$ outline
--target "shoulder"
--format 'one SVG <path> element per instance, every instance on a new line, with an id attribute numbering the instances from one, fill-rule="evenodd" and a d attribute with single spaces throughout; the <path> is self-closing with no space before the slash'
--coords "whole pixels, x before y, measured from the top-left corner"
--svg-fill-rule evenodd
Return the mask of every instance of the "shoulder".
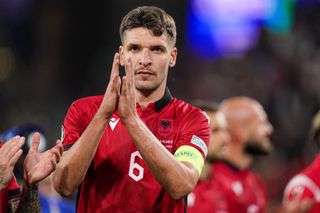
<path id="1" fill-rule="evenodd" d="M 304 197 L 314 197 L 319 203 L 320 199 L 320 189 L 318 185 L 309 177 L 306 175 L 301 173 L 293 177 L 288 183 L 285 189 L 284 194 L 284 200 L 289 200 L 293 198 L 298 198 L 302 199 Z"/>
<path id="2" fill-rule="evenodd" d="M 70 119 L 75 119 L 82 118 L 86 120 L 85 118 L 89 118 L 90 121 L 90 119 L 95 113 L 98 109 L 102 101 L 103 97 L 104 96 L 92 96 L 88 97 L 85 97 L 77 100 L 72 103 L 67 113 L 65 121 L 67 121 Z"/>
<path id="3" fill-rule="evenodd" d="M 69 109 L 69 110 L 81 112 L 89 112 L 93 110 L 95 110 L 94 111 L 98 109 L 102 101 L 103 97 L 104 96 L 88 96 L 90 97 L 86 97 L 75 100 L 71 105 Z"/>
<path id="4" fill-rule="evenodd" d="M 177 113 L 181 114 L 184 118 L 189 120 L 192 119 L 200 120 L 204 121 L 208 123 L 210 122 L 209 118 L 205 112 L 198 108 L 181 100 L 174 98 L 172 103 L 176 109 Z"/>
<path id="5" fill-rule="evenodd" d="M 102 101 L 103 97 L 102 95 L 100 96 L 91 96 L 85 97 L 75 100 L 72 104 L 72 106 L 85 107 L 97 105 L 100 105 Z"/>

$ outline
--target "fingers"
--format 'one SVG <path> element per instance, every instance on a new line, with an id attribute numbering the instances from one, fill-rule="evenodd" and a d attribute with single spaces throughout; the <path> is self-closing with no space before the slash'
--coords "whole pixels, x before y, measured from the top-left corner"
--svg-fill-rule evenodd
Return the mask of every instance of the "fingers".
<path id="1" fill-rule="evenodd" d="M 57 140 L 56 145 L 58 148 L 59 154 L 62 156 L 64 149 L 62 143 L 62 141 L 61 140 Z"/>
<path id="2" fill-rule="evenodd" d="M 5 155 L 6 156 L 10 159 L 11 158 L 21 149 L 25 142 L 25 138 L 24 137 L 16 136 L 12 138 L 2 146 L 0 150 L 1 154 Z"/>
<path id="3" fill-rule="evenodd" d="M 40 143 L 40 135 L 37 131 L 36 134 L 35 132 L 32 138 L 32 142 L 31 147 L 29 151 L 32 150 L 36 152 L 38 152 L 38 148 Z"/>
<path id="4" fill-rule="evenodd" d="M 125 76 L 123 76 L 122 81 L 122 89 L 121 94 L 125 96 L 130 95 L 128 94 L 134 92 L 134 72 L 133 68 L 132 59 L 130 58 L 128 58 L 128 60 L 126 64 L 125 65 Z"/>
<path id="5" fill-rule="evenodd" d="M 17 151 L 14 156 L 10 159 L 9 164 L 9 165 L 13 167 L 17 162 L 21 156 L 23 152 L 21 148 L 20 150 Z"/>
<path id="6" fill-rule="evenodd" d="M 124 76 L 122 78 L 121 92 L 121 96 L 125 96 L 126 98 L 127 94 L 127 78 L 128 77 Z"/>
<path id="7" fill-rule="evenodd" d="M 52 155 L 50 160 L 54 162 L 56 165 L 59 162 L 63 152 L 63 148 L 62 144 L 60 140 L 58 140 L 55 146 L 48 151 L 52 154 Z"/>
<path id="8" fill-rule="evenodd" d="M 111 73 L 111 78 L 116 77 L 114 76 L 119 76 L 119 68 L 120 58 L 119 53 L 115 53 L 114 57 L 113 62 Z"/>
<path id="9" fill-rule="evenodd" d="M 111 89 L 113 91 L 117 90 L 118 92 L 119 90 L 119 66 L 120 60 L 119 53 L 115 53 L 113 63 L 111 72 L 110 77 L 110 83 L 112 84 Z"/>
<path id="10" fill-rule="evenodd" d="M 128 58 L 128 60 L 125 66 L 125 71 L 128 81 L 128 86 L 132 86 L 134 82 L 134 72 L 133 68 L 132 59 L 130 58 Z"/>

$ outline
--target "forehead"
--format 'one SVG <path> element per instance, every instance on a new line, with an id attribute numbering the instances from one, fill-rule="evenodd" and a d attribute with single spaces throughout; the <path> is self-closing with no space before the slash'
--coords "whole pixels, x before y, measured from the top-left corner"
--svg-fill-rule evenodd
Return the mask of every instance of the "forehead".
<path id="1" fill-rule="evenodd" d="M 160 36 L 154 36 L 151 30 L 141 27 L 137 27 L 139 28 L 135 28 L 128 30 L 126 30 L 123 35 L 123 45 L 125 46 L 131 44 L 145 45 L 147 46 L 156 45 L 169 46 L 169 39 L 167 33 L 164 33 Z"/>
<path id="2" fill-rule="evenodd" d="M 268 120 L 267 115 L 262 106 L 258 105 L 256 107 L 255 105 L 254 112 L 254 118 L 259 121 L 264 121 Z"/>

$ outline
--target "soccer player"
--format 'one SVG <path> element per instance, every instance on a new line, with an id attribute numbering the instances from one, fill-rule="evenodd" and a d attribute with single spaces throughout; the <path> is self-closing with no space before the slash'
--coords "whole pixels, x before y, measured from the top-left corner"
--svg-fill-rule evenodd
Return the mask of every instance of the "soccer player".
<path id="1" fill-rule="evenodd" d="M 209 103 L 197 101 L 195 105 L 206 112 L 210 119 L 211 127 L 211 137 L 210 142 L 208 146 L 208 154 L 198 183 L 192 193 L 189 194 L 188 199 L 188 213 L 209 212 L 213 212 L 216 201 L 215 187 L 211 184 L 215 181 L 211 181 L 214 176 L 214 168 L 213 170 L 214 163 L 220 162 L 227 150 L 230 139 L 229 133 L 227 131 L 227 124 L 226 119 L 223 113 L 218 110 L 218 105 L 213 103 Z"/>
<path id="2" fill-rule="evenodd" d="M 201 205 L 206 208 L 202 212 L 218 212 L 257 213 L 262 213 L 266 211 L 266 195 L 265 186 L 261 178 L 252 172 L 250 168 L 256 156 L 268 154 L 272 148 L 269 137 L 273 130 L 272 126 L 269 122 L 266 114 L 263 108 L 256 100 L 246 97 L 233 97 L 225 100 L 220 104 L 219 109 L 225 116 L 227 121 L 227 128 L 230 135 L 230 142 L 225 154 L 222 157 L 222 161 L 215 162 L 211 173 L 212 177 L 207 187 L 211 187 L 204 192 L 209 194 L 200 196 L 207 198 L 208 203 L 204 204 L 205 200 Z"/>
<path id="3" fill-rule="evenodd" d="M 115 54 L 109 82 L 104 96 L 94 96 L 81 99 L 74 102 L 69 109 L 63 123 L 64 136 L 63 141 L 64 147 L 69 149 L 65 151 L 53 176 L 54 184 L 57 191 L 63 195 L 69 195 L 78 188 L 78 197 L 77 212 L 184 212 L 184 198 L 192 191 L 197 182 L 203 166 L 210 134 L 208 118 L 201 110 L 173 97 L 166 86 L 167 77 L 169 68 L 175 66 L 177 55 L 177 50 L 175 46 L 176 36 L 176 27 L 173 18 L 160 8 L 149 6 L 144 6 L 133 9 L 123 18 L 120 28 L 120 35 L 122 42 L 119 52 Z M 119 72 L 119 64 L 125 67 L 125 76 L 120 79 Z"/>
<path id="4" fill-rule="evenodd" d="M 293 177 L 288 183 L 286 187 L 284 192 L 283 203 L 283 211 L 299 213 L 300 212 L 306 212 L 313 213 L 320 212 L 320 155 L 318 154 L 310 165 L 301 172 Z M 312 138 L 317 145 L 320 146 L 320 110 L 314 117 L 312 124 L 311 131 Z"/>
<path id="5" fill-rule="evenodd" d="M 38 153 L 38 149 L 40 142 L 40 137 L 39 133 L 35 133 L 33 137 L 31 147 L 24 161 L 24 185 L 22 195 L 20 195 L 20 188 L 13 174 L 14 167 L 22 153 L 22 147 L 24 143 L 24 138 L 18 136 L 14 137 L 4 144 L 0 140 L 0 212 L 40 212 L 37 188 L 37 184 L 52 173 L 63 152 L 63 147 L 61 142 L 57 140 L 57 144 L 49 150 L 43 153 Z"/>

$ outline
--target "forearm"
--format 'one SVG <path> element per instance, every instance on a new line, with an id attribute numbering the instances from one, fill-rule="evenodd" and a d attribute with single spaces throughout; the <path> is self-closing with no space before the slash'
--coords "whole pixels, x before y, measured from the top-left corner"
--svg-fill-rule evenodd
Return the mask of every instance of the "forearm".
<path id="1" fill-rule="evenodd" d="M 102 135 L 107 125 L 107 120 L 96 114 L 89 125 L 75 144 L 67 151 L 63 155 L 59 164 L 58 164 L 53 176 L 54 186 L 57 191 L 61 194 L 65 196 L 69 196 L 79 185 L 82 181 L 93 159 L 100 141 Z"/>
<path id="2" fill-rule="evenodd" d="M 140 153 L 144 161 L 154 176 L 157 180 L 174 199 L 180 199 L 185 196 L 190 192 L 191 192 L 198 180 L 199 174 L 195 168 L 191 164 L 179 162 L 159 141 L 153 134 L 145 125 L 139 118 L 135 118 L 128 121 L 126 121 L 126 126 L 133 140 L 135 145 Z"/>
<path id="3" fill-rule="evenodd" d="M 40 209 L 38 193 L 38 188 L 36 184 L 32 185 L 33 186 L 28 186 L 25 184 L 23 188 L 23 192 L 18 206 L 15 212 L 15 206 L 12 207 L 12 212 L 23 213 L 40 213 Z"/>

